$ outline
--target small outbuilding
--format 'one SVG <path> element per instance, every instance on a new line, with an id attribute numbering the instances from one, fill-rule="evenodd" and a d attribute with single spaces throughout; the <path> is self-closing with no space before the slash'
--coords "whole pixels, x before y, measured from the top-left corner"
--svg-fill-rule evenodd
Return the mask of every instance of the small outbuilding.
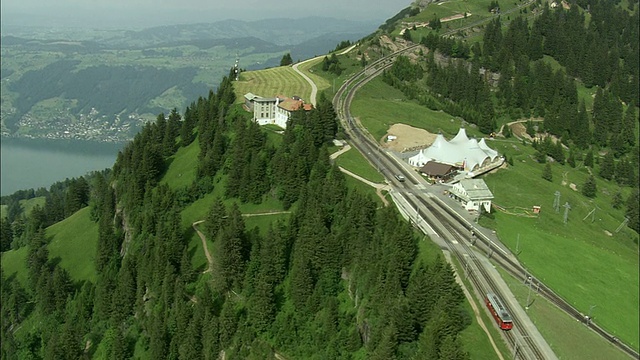
<path id="1" fill-rule="evenodd" d="M 491 212 L 491 202 L 494 197 L 485 182 L 481 179 L 464 179 L 452 186 L 449 192 L 450 196 L 462 203 L 464 208 L 470 211 L 486 211 L 487 213 Z"/>
<path id="2" fill-rule="evenodd" d="M 456 174 L 456 167 L 452 165 L 437 162 L 433 161 L 429 161 L 423 166 L 418 170 L 421 174 L 428 177 L 429 179 L 437 181 L 446 181 Z"/>

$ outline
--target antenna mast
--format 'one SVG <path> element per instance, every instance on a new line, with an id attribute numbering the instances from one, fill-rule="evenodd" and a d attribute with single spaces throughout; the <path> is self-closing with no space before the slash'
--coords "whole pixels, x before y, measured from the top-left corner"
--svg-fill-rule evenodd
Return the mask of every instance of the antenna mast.
<path id="1" fill-rule="evenodd" d="M 234 75 L 235 81 L 238 81 L 239 79 L 240 70 L 239 67 L 239 55 L 240 54 L 236 53 L 236 58 L 234 68 Z"/>
<path id="2" fill-rule="evenodd" d="M 629 218 L 627 217 L 625 217 L 624 221 L 621 223 L 615 231 L 617 233 L 625 226 L 626 226 L 629 221 Z"/>

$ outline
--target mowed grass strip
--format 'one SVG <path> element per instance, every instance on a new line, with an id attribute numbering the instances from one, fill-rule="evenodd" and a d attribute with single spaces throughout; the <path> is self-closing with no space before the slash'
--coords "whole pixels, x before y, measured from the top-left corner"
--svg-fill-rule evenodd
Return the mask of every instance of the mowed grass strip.
<path id="1" fill-rule="evenodd" d="M 311 94 L 311 85 L 301 76 L 289 66 L 279 67 L 256 71 L 250 71 L 241 74 L 239 81 L 233 83 L 236 96 L 236 103 L 244 102 L 244 95 L 249 92 L 263 97 L 274 97 L 277 95 L 283 95 L 289 97 L 298 96 L 308 102 Z"/>
<path id="2" fill-rule="evenodd" d="M 332 86 L 332 83 L 326 78 L 322 76 L 318 75 L 317 71 L 313 69 L 316 65 L 323 63 L 324 57 L 321 57 L 311 60 L 299 65 L 298 69 L 310 78 L 316 85 L 319 93 L 324 90 Z"/>
<path id="3" fill-rule="evenodd" d="M 95 265 L 98 236 L 98 224 L 94 222 L 90 219 L 91 207 L 85 207 L 69 217 L 47 228 L 46 232 L 46 236 L 52 240 L 48 245 L 49 255 L 50 259 L 60 258 L 60 266 L 69 272 L 72 278 L 77 281 L 87 280 L 95 283 L 96 279 L 96 272 Z"/>

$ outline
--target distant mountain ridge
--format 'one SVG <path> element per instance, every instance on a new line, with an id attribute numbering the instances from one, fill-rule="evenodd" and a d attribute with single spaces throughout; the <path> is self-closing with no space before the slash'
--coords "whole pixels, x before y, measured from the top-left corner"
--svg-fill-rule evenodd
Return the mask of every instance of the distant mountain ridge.
<path id="1" fill-rule="evenodd" d="M 309 17 L 301 19 L 288 19 L 284 18 L 253 21 L 226 20 L 210 23 L 158 26 L 138 31 L 128 31 L 125 36 L 130 40 L 137 40 L 146 41 L 148 45 L 170 41 L 222 38 L 255 37 L 280 46 L 296 45 L 308 40 L 330 34 L 337 35 L 347 33 L 369 34 L 379 26 L 376 22 L 354 21 L 339 19 L 319 17 Z"/>

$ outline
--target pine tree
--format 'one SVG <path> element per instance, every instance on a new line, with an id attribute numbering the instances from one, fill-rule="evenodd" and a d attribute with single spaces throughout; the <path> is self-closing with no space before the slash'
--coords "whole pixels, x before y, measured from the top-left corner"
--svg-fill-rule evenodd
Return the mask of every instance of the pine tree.
<path id="1" fill-rule="evenodd" d="M 629 104 L 624 116 L 623 121 L 621 128 L 621 136 L 620 140 L 624 147 L 625 151 L 632 148 L 636 145 L 635 131 L 637 122 L 635 112 L 636 105 L 633 102 Z"/>
<path id="2" fill-rule="evenodd" d="M 640 191 L 636 188 L 630 195 L 627 201 L 627 207 L 625 215 L 629 219 L 628 226 L 637 232 L 640 232 L 640 213 L 639 209 L 640 205 Z"/>
<path id="3" fill-rule="evenodd" d="M 276 302 L 273 285 L 269 282 L 268 275 L 266 274 L 259 273 L 255 280 L 254 287 L 254 291 L 250 299 L 249 310 L 248 316 L 256 332 L 261 333 L 266 331 L 274 320 L 276 313 Z"/>
<path id="4" fill-rule="evenodd" d="M 284 54 L 280 62 L 280 66 L 287 66 L 292 64 L 293 62 L 292 58 L 290 53 Z"/>
<path id="5" fill-rule="evenodd" d="M 623 199 L 622 194 L 619 189 L 613 196 L 612 199 L 612 207 L 615 209 L 619 209 L 621 208 L 623 204 Z"/>
<path id="6" fill-rule="evenodd" d="M 11 224 L 6 218 L 0 218 L 0 252 L 4 252 L 11 249 L 11 244 L 13 240 L 13 232 Z"/>
<path id="7" fill-rule="evenodd" d="M 584 164 L 585 166 L 593 168 L 594 162 L 594 156 L 593 151 L 594 150 L 590 149 L 585 156 L 584 160 Z"/>
<path id="8" fill-rule="evenodd" d="M 551 165 L 550 163 L 546 163 L 543 170 L 542 177 L 544 179 L 550 182 L 552 182 L 553 177 L 552 172 Z"/>
<path id="9" fill-rule="evenodd" d="M 615 168 L 614 157 L 612 152 L 610 152 L 605 155 L 601 164 L 600 165 L 599 175 L 604 179 L 608 180 L 612 180 L 614 176 L 615 172 Z"/>
<path id="10" fill-rule="evenodd" d="M 582 190 L 582 194 L 587 197 L 592 198 L 596 197 L 597 190 L 596 186 L 596 182 L 594 176 L 592 175 L 591 174 L 583 186 Z"/>
<path id="11" fill-rule="evenodd" d="M 439 359 L 456 360 L 466 360 L 470 359 L 469 354 L 464 351 L 464 348 L 458 336 L 447 336 L 443 340 L 439 350 Z"/>

